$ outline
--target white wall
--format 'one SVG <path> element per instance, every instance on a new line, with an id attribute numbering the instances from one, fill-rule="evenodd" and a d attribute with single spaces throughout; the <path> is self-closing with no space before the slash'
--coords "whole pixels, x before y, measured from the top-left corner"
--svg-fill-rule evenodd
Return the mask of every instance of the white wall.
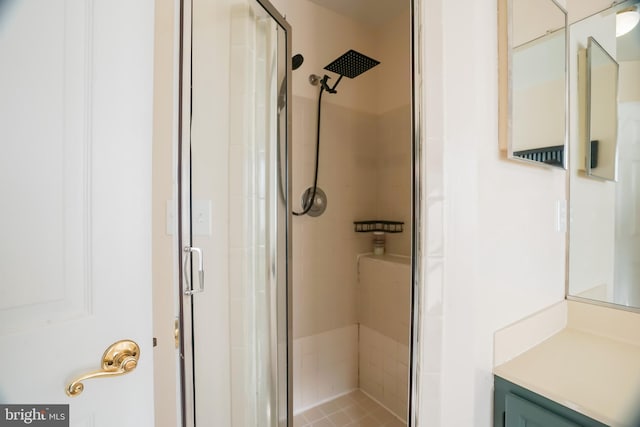
<path id="1" fill-rule="evenodd" d="M 564 234 L 555 232 L 555 201 L 564 198 L 565 173 L 561 170 L 539 168 L 501 159 L 498 148 L 497 63 L 497 6 L 495 0 L 463 0 L 455 3 L 442 0 L 425 0 L 422 14 L 424 34 L 423 66 L 424 144 L 423 208 L 426 230 L 423 263 L 425 276 L 422 298 L 422 334 L 420 392 L 420 426 L 490 426 L 492 421 L 492 398 L 493 332 L 564 298 Z"/>

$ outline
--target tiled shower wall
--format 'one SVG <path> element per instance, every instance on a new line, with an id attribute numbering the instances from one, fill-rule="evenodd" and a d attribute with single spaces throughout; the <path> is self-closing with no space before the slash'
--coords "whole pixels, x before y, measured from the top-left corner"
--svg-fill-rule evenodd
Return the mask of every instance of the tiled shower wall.
<path id="1" fill-rule="evenodd" d="M 371 251 L 372 239 L 371 234 L 358 234 L 353 231 L 353 221 L 381 217 L 405 221 L 409 226 L 411 189 L 410 110 L 407 105 L 381 115 L 367 113 L 325 102 L 322 112 L 319 185 L 328 196 L 327 211 L 320 217 L 294 217 L 294 258 L 294 406 L 296 413 L 363 385 L 358 380 L 358 325 L 361 320 L 358 311 L 363 301 L 358 293 L 357 255 Z M 315 155 L 315 133 L 317 101 L 302 97 L 294 97 L 294 162 L 293 193 L 295 201 L 312 183 Z M 373 337 L 379 331 L 407 346 L 409 329 L 409 266 L 404 264 L 406 273 L 392 283 L 403 282 L 403 292 L 393 297 L 404 302 L 393 306 L 396 314 L 405 316 L 402 324 L 385 317 L 365 323 L 373 333 L 366 337 Z M 407 226 L 404 233 L 387 236 L 387 251 L 408 255 L 410 251 L 410 232 Z M 371 395 L 397 413 L 403 402 L 397 394 L 388 405 L 378 394 Z M 323 353 L 324 345 L 337 346 L 337 352 L 330 357 Z M 389 332 L 379 324 L 394 324 L 394 333 Z M 325 369 L 331 365 L 339 369 Z"/>
<path id="2" fill-rule="evenodd" d="M 322 117 L 322 137 L 320 155 L 319 187 L 328 195 L 327 210 L 320 217 L 301 216 L 293 218 L 293 267 L 294 297 L 293 329 L 294 339 L 315 335 L 357 323 L 356 285 L 357 281 L 355 262 L 357 254 L 370 251 L 370 237 L 353 232 L 353 219 L 368 217 L 375 209 L 376 197 L 375 186 L 370 184 L 375 180 L 376 115 L 357 111 L 326 102 L 323 106 Z M 316 101 L 302 97 L 294 97 L 293 190 L 294 210 L 299 210 L 300 196 L 313 182 L 315 146 Z"/>
<path id="3" fill-rule="evenodd" d="M 377 191 L 376 208 L 377 218 L 404 222 L 404 232 L 397 234 L 387 234 L 386 239 L 386 253 L 411 256 L 411 187 L 412 174 L 411 109 L 410 103 L 379 114 L 377 119 L 378 139 L 376 175 L 376 187 Z"/>
<path id="4" fill-rule="evenodd" d="M 410 298 L 411 272 L 410 257 L 382 256 L 365 256 L 359 260 L 359 317 L 360 323 L 359 346 L 359 384 L 360 388 L 402 419 L 406 421 L 407 417 L 410 323 Z"/>
<path id="5" fill-rule="evenodd" d="M 293 218 L 293 273 L 294 395 L 294 407 L 295 413 L 357 388 L 357 279 L 356 262 L 357 254 L 370 251 L 370 236 L 354 233 L 352 223 L 354 219 L 368 217 L 375 209 L 376 201 L 375 178 L 376 116 L 326 102 L 322 112 L 322 137 L 320 153 L 319 186 L 328 196 L 327 208 L 323 215 L 315 218 L 307 216 Z M 315 132 L 317 101 L 302 97 L 294 97 L 293 198 L 296 202 L 305 189 L 312 185 L 315 154 Z"/>
<path id="6" fill-rule="evenodd" d="M 358 327 L 355 323 L 349 326 L 314 335 L 301 338 L 294 341 L 294 411 L 298 413 L 324 402 L 331 400 L 340 395 L 358 388 Z"/>

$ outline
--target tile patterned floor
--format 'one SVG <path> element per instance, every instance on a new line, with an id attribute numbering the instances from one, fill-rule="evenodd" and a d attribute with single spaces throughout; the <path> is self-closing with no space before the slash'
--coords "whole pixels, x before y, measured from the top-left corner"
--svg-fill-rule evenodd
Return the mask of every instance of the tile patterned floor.
<path id="1" fill-rule="evenodd" d="M 406 425 L 380 405 L 358 390 L 306 411 L 294 417 L 294 427 L 376 427 L 380 426 L 391 427 L 405 427 Z"/>

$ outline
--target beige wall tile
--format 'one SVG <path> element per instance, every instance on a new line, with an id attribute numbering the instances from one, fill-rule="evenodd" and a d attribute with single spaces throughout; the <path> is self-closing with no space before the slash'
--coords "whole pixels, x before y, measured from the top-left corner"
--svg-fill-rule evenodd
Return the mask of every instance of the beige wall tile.
<path id="1" fill-rule="evenodd" d="M 365 256 L 360 259 L 360 274 L 358 290 L 359 313 L 358 322 L 398 342 L 408 345 L 409 341 L 410 307 L 410 265 L 392 262 L 373 256 Z"/>
<path id="2" fill-rule="evenodd" d="M 355 323 L 345 327 L 338 328 L 315 335 L 294 339 L 294 383 L 297 388 L 294 392 L 294 412 L 298 413 L 332 399 L 358 387 L 358 327 Z"/>
<path id="3" fill-rule="evenodd" d="M 408 347 L 364 325 L 360 325 L 359 357 L 360 363 L 360 388 L 378 401 L 401 418 L 406 419 L 407 413 L 408 385 Z"/>

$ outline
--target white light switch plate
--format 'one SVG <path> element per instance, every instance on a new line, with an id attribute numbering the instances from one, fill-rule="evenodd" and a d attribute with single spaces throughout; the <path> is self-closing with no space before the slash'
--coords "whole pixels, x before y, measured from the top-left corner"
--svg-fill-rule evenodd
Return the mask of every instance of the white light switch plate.
<path id="1" fill-rule="evenodd" d="M 166 235 L 173 235 L 175 227 L 175 217 L 176 217 L 174 208 L 174 204 L 173 200 L 166 200 Z"/>
<path id="2" fill-rule="evenodd" d="M 194 236 L 211 236 L 211 200 L 192 200 L 192 228 Z"/>
<path id="3" fill-rule="evenodd" d="M 565 233 L 567 230 L 567 201 L 563 199 L 564 200 L 557 200 L 556 205 L 556 231 L 560 233 Z"/>
<path id="4" fill-rule="evenodd" d="M 194 236 L 211 236 L 211 200 L 192 200 L 192 228 Z M 176 217 L 173 200 L 166 200 L 166 235 L 173 235 L 175 231 Z"/>

